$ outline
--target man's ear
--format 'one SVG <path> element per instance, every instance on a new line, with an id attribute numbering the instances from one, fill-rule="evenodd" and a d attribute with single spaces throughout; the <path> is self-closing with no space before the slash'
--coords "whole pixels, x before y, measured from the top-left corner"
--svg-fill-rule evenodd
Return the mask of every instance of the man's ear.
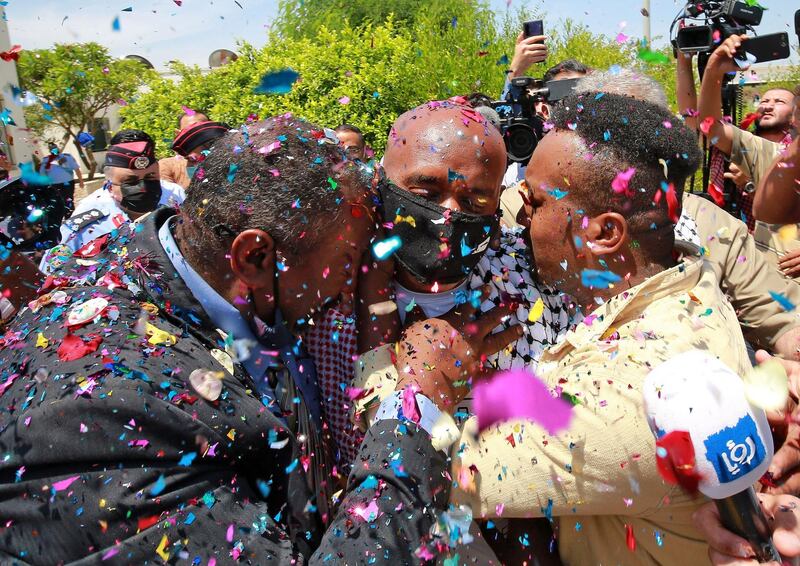
<path id="1" fill-rule="evenodd" d="M 615 212 L 607 212 L 591 218 L 585 232 L 586 244 L 593 255 L 607 255 L 617 253 L 627 240 L 629 232 L 629 227 L 627 221 L 623 215 Z"/>
<path id="2" fill-rule="evenodd" d="M 238 234 L 233 241 L 230 251 L 230 264 L 232 272 L 245 286 L 251 289 L 255 289 L 265 286 L 272 286 L 276 267 L 276 253 L 274 240 L 268 232 L 258 229 L 248 229 Z"/>

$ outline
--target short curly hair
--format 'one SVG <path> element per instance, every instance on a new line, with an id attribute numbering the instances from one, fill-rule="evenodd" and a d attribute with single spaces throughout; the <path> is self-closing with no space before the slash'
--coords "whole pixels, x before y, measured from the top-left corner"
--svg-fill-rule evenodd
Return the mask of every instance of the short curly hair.
<path id="1" fill-rule="evenodd" d="M 647 230 L 655 220 L 658 225 L 667 219 L 666 198 L 657 198 L 656 194 L 672 183 L 679 202 L 687 179 L 697 170 L 702 158 L 695 134 L 663 106 L 621 95 L 593 92 L 570 95 L 552 109 L 551 119 L 554 129 L 573 132 L 581 138 L 590 154 L 593 167 L 591 179 L 586 180 L 594 190 L 579 191 L 587 209 L 595 213 L 615 211 L 626 215 L 632 230 Z M 617 174 L 633 167 L 636 171 L 629 184 L 630 192 L 626 194 L 615 193 L 611 186 Z"/>
<path id="2" fill-rule="evenodd" d="M 252 227 L 267 230 L 279 246 L 296 254 L 310 250 L 330 233 L 329 226 L 339 221 L 340 204 L 347 195 L 344 191 L 369 191 L 371 180 L 368 170 L 347 159 L 330 134 L 319 127 L 289 115 L 285 115 L 246 125 L 218 139 L 201 165 L 204 173 L 194 176 L 181 210 L 203 236 L 219 241 L 220 231 L 233 235 Z"/>

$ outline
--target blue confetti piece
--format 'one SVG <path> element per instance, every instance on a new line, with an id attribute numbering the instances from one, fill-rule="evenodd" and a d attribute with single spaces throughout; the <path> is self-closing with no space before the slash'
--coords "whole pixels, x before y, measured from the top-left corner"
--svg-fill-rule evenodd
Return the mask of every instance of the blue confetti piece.
<path id="1" fill-rule="evenodd" d="M 179 461 L 177 465 L 186 467 L 191 466 L 193 462 L 197 455 L 197 452 L 189 452 L 191 453 L 184 454 Z"/>
<path id="2" fill-rule="evenodd" d="M 600 92 L 595 96 L 595 100 L 598 100 L 602 98 L 605 94 L 604 92 Z"/>
<path id="3" fill-rule="evenodd" d="M 565 197 L 568 193 L 568 191 L 565 191 L 558 188 L 552 188 L 554 189 L 547 190 L 547 193 L 552 196 L 557 200 L 559 200 Z"/>
<path id="4" fill-rule="evenodd" d="M 113 21 L 112 24 L 112 31 L 116 31 L 117 32 L 121 30 L 119 16 L 116 16 Z"/>
<path id="5" fill-rule="evenodd" d="M 123 12 L 133 12 L 133 7 L 127 7 L 127 8 L 120 10 Z"/>
<path id="6" fill-rule="evenodd" d="M 464 234 L 461 241 L 460 245 L 461 251 L 461 257 L 467 257 L 472 253 L 473 249 L 469 246 L 467 242 L 467 238 L 466 234 Z"/>
<path id="7" fill-rule="evenodd" d="M 769 292 L 774 301 L 779 303 L 782 308 L 787 311 L 792 311 L 797 307 L 788 298 L 781 294 L 771 291 Z"/>
<path id="8" fill-rule="evenodd" d="M 270 483 L 260 479 L 256 481 L 259 491 L 265 500 L 268 497 L 271 490 Z"/>
<path id="9" fill-rule="evenodd" d="M 11 110 L 8 108 L 4 108 L 0 114 L 0 120 L 3 124 L 8 125 L 16 125 L 11 114 Z"/>
<path id="10" fill-rule="evenodd" d="M 49 185 L 53 183 L 48 176 L 41 174 L 36 171 L 32 162 L 20 163 L 21 179 L 24 183 L 31 185 Z"/>
<path id="11" fill-rule="evenodd" d="M 503 65 L 507 65 L 509 64 L 509 60 L 508 56 L 504 54 L 496 63 L 498 66 Z"/>
<path id="12" fill-rule="evenodd" d="M 193 512 L 189 512 L 184 522 L 186 525 L 190 525 L 195 521 L 196 517 Z"/>
<path id="13" fill-rule="evenodd" d="M 227 179 L 229 183 L 233 183 L 234 182 L 236 173 L 238 169 L 238 165 L 236 164 L 230 164 L 228 173 L 227 175 Z"/>
<path id="14" fill-rule="evenodd" d="M 448 181 L 451 183 L 458 180 L 462 180 L 466 181 L 466 177 L 457 172 L 450 169 L 448 169 Z"/>
<path id="15" fill-rule="evenodd" d="M 391 256 L 395 252 L 402 247 L 402 241 L 399 236 L 396 235 L 375 243 L 372 247 L 374 257 L 379 260 L 384 260 Z"/>
<path id="16" fill-rule="evenodd" d="M 394 474 L 397 478 L 408 477 L 408 474 L 403 470 L 401 461 L 393 459 L 390 464 L 394 472 Z"/>
<path id="17" fill-rule="evenodd" d="M 151 496 L 157 496 L 162 493 L 166 486 L 166 482 L 163 473 L 151 488 L 149 492 Z"/>
<path id="18" fill-rule="evenodd" d="M 31 224 L 35 224 L 42 220 L 44 215 L 44 211 L 40 209 L 36 208 L 30 212 L 26 218 L 26 221 Z"/>
<path id="19" fill-rule="evenodd" d="M 292 463 L 291 463 L 285 468 L 285 472 L 288 474 L 293 472 L 297 467 L 299 463 L 299 459 L 295 458 Z"/>
<path id="20" fill-rule="evenodd" d="M 293 85 L 299 78 L 299 74 L 291 69 L 286 69 L 268 73 L 261 77 L 259 84 L 254 88 L 254 92 L 258 94 L 270 94 L 281 95 L 289 93 L 292 89 Z"/>
<path id="21" fill-rule="evenodd" d="M 359 487 L 361 489 L 376 489 L 378 486 L 378 481 L 374 475 L 369 475 L 362 483 Z"/>
<path id="22" fill-rule="evenodd" d="M 457 22 L 458 23 L 457 17 L 454 16 L 451 21 L 451 26 L 454 30 L 457 26 Z"/>
<path id="23" fill-rule="evenodd" d="M 609 271 L 604 271 L 585 269 L 581 273 L 581 281 L 583 286 L 601 289 L 606 289 L 612 284 L 620 281 L 621 277 L 614 273 Z"/>

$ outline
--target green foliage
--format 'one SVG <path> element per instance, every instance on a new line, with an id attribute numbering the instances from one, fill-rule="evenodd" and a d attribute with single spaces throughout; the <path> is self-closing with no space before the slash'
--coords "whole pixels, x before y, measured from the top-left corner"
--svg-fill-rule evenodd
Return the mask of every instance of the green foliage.
<path id="1" fill-rule="evenodd" d="M 389 127 L 398 115 L 425 101 L 478 91 L 499 97 L 522 22 L 535 16 L 521 9 L 498 18 L 482 0 L 387 0 L 381 3 L 354 2 L 347 0 L 282 0 L 280 14 L 267 43 L 262 49 L 246 44 L 239 46 L 239 60 L 207 73 L 180 65 L 172 67 L 177 80 L 151 79 L 150 90 L 121 111 L 127 126 L 143 128 L 158 140 L 158 154 L 167 156 L 183 105 L 196 110 L 205 110 L 213 119 L 239 125 L 255 114 L 261 117 L 290 112 L 321 125 L 334 127 L 346 121 L 360 127 L 379 154 L 384 148 Z M 550 64 L 572 56 L 599 70 L 614 65 L 637 65 L 663 83 L 674 104 L 674 65 L 645 64 L 637 59 L 637 45 L 633 42 L 620 45 L 614 39 L 591 33 L 587 27 L 567 21 L 562 29 L 547 29 L 551 54 L 548 63 L 535 66 L 528 74 L 540 77 Z M 293 68 L 301 77 L 289 94 L 281 96 L 260 95 L 252 92 L 263 74 L 286 68 Z M 349 104 L 339 103 L 343 97 L 349 97 Z"/>
<path id="2" fill-rule="evenodd" d="M 435 6 L 418 13 L 413 27 L 398 27 L 391 16 L 383 23 L 353 27 L 345 20 L 335 28 L 321 27 L 310 37 L 287 37 L 275 32 L 265 47 L 258 49 L 248 44 L 240 45 L 238 61 L 205 74 L 196 69 L 174 68 L 179 80 L 156 79 L 151 82 L 149 91 L 121 111 L 127 126 L 143 128 L 159 140 L 159 155 L 167 155 L 182 105 L 207 111 L 213 119 L 236 125 L 243 123 L 252 115 L 264 117 L 289 111 L 323 126 L 334 127 L 344 122 L 352 123 L 363 130 L 369 143 L 379 151 L 383 149 L 389 128 L 399 114 L 425 101 L 481 90 L 497 96 L 502 89 L 507 63 L 497 63 L 505 54 L 511 57 L 514 37 L 495 25 L 493 13 L 486 8 L 477 9 L 469 2 L 461 2 L 440 10 Z M 302 76 L 289 94 L 281 96 L 260 95 L 252 92 L 264 73 L 290 67 Z M 349 104 L 339 103 L 344 96 L 349 98 Z"/>
<path id="3" fill-rule="evenodd" d="M 314 38 L 320 28 L 336 29 L 345 22 L 355 28 L 367 25 L 381 25 L 391 18 L 397 28 L 412 28 L 420 13 L 436 14 L 443 24 L 451 20 L 447 15 L 451 8 L 459 2 L 469 9 L 478 9 L 478 2 L 473 0 L 389 0 L 374 2 L 344 0 L 280 0 L 278 8 L 278 16 L 272 26 L 273 32 L 283 38 Z"/>
<path id="4" fill-rule="evenodd" d="M 58 126 L 74 139 L 80 131 L 92 131 L 95 117 L 117 101 L 131 99 L 148 78 L 156 75 L 136 61 L 112 59 L 106 48 L 96 43 L 79 44 L 60 44 L 48 49 L 22 51 L 18 64 L 21 88 L 36 95 L 41 103 L 25 108 L 27 123 L 40 137 L 50 125 Z M 88 156 L 91 162 L 91 152 Z"/>

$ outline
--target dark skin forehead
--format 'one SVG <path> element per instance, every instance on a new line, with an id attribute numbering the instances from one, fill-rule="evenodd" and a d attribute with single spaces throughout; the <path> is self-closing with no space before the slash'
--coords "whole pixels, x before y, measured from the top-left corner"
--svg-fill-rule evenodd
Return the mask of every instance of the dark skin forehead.
<path id="1" fill-rule="evenodd" d="M 569 195 L 573 195 L 583 187 L 592 187 L 591 163 L 583 158 L 587 151 L 586 145 L 580 137 L 572 132 L 558 130 L 551 132 L 540 140 L 527 169 L 526 182 L 530 188 L 548 190 L 556 186 L 569 191 Z"/>
<path id="2" fill-rule="evenodd" d="M 506 165 L 506 150 L 501 134 L 493 126 L 474 120 L 473 116 L 481 117 L 472 110 L 459 106 L 431 108 L 424 105 L 403 115 L 396 121 L 389 138 L 384 159 L 384 166 L 388 178 L 401 187 L 406 188 L 416 185 L 451 185 L 451 178 L 456 175 L 462 177 L 461 182 L 463 189 L 477 192 L 495 201 L 499 200 L 500 188 Z"/>

